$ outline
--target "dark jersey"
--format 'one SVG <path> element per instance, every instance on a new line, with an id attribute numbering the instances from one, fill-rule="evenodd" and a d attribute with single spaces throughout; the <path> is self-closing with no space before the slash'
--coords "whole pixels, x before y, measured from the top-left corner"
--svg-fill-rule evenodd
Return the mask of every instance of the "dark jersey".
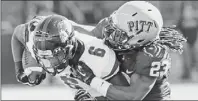
<path id="1" fill-rule="evenodd" d="M 145 100 L 165 100 L 170 94 L 170 89 L 168 81 L 167 83 L 168 74 L 170 66 L 171 61 L 169 56 L 168 51 L 165 47 L 158 44 L 153 44 L 148 46 L 147 46 L 139 50 L 135 50 L 128 52 L 123 52 L 122 55 L 118 55 L 121 53 L 117 53 L 117 57 L 120 62 L 121 62 L 120 69 L 120 70 L 124 72 L 130 76 L 134 73 L 147 76 L 153 77 L 157 77 L 157 80 L 154 86 L 144 99 Z M 108 22 L 107 18 L 103 18 L 92 31 L 93 35 L 97 37 L 102 39 L 103 38 L 102 31 L 103 27 L 107 25 L 108 23 Z"/>
<path id="2" fill-rule="evenodd" d="M 147 46 L 138 51 L 134 51 L 121 55 L 117 55 L 120 61 L 121 61 L 121 65 L 120 67 L 124 73 L 125 71 L 125 73 L 130 76 L 134 73 L 151 77 L 156 77 L 157 79 L 157 80 L 154 86 L 144 99 L 145 100 L 161 100 L 166 99 L 163 97 L 166 97 L 170 95 L 170 91 L 169 84 L 167 81 L 168 76 L 170 67 L 171 67 L 171 60 L 168 53 L 166 48 L 160 45 L 156 44 L 152 44 L 152 45 Z"/>

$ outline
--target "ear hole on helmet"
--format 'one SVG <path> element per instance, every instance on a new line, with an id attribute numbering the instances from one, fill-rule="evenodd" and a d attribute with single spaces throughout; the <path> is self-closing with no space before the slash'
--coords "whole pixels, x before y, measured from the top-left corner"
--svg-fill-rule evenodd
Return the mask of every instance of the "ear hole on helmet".
<path id="1" fill-rule="evenodd" d="M 150 9 L 148 9 L 148 11 L 153 11 Z"/>
<path id="2" fill-rule="evenodd" d="M 144 39 L 140 40 L 136 41 L 139 43 L 144 41 Z"/>

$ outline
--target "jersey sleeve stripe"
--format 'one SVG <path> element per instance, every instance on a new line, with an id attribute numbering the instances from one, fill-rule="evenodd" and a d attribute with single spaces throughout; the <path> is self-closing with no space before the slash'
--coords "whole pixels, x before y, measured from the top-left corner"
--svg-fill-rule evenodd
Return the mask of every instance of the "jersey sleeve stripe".
<path id="1" fill-rule="evenodd" d="M 25 24 L 25 43 L 29 41 L 29 33 L 28 28 L 28 24 Z"/>

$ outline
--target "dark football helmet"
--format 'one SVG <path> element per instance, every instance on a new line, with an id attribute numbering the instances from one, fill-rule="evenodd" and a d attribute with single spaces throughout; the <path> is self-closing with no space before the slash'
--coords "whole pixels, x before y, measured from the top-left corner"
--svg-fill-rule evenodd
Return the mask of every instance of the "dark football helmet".
<path id="1" fill-rule="evenodd" d="M 35 56 L 37 60 L 47 72 L 53 75 L 57 75 L 56 74 L 61 72 L 67 67 L 69 63 L 68 62 L 69 60 L 72 56 L 73 43 L 72 39 L 74 34 L 74 31 L 72 26 L 68 19 L 62 16 L 58 15 L 51 15 L 49 16 L 48 16 L 42 21 L 38 24 L 34 32 L 33 33 L 33 49 Z"/>

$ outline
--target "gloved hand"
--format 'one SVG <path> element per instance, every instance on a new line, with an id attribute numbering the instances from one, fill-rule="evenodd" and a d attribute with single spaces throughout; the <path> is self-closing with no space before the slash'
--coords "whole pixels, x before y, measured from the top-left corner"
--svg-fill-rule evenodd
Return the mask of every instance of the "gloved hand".
<path id="1" fill-rule="evenodd" d="M 46 73 L 34 75 L 32 75 L 36 78 L 32 79 L 30 78 L 33 76 L 29 76 L 32 74 L 28 75 L 24 74 L 26 73 L 20 73 L 16 75 L 17 81 L 23 84 L 25 84 L 31 86 L 39 85 L 46 77 Z"/>
<path id="2" fill-rule="evenodd" d="M 28 67 L 30 68 L 26 68 L 24 73 L 26 74 L 28 78 L 28 82 L 29 84 L 28 85 L 32 86 L 39 85 L 46 77 L 46 72 L 42 69 L 44 68 L 38 67 Z"/>
<path id="3" fill-rule="evenodd" d="M 24 72 L 24 70 L 22 66 L 22 61 L 18 61 L 20 62 L 15 62 L 15 72 L 17 81 L 23 84 L 29 84 L 29 81 L 27 76 Z"/>
<path id="4" fill-rule="evenodd" d="M 40 71 L 34 71 L 30 69 L 32 68 L 26 69 L 25 68 L 25 72 L 22 66 L 22 62 L 20 60 L 19 62 L 15 62 L 15 69 L 16 77 L 17 81 L 23 84 L 24 84 L 31 86 L 38 85 L 46 78 L 46 74 L 40 67 Z"/>
<path id="5" fill-rule="evenodd" d="M 88 100 L 93 101 L 97 101 L 97 99 L 91 96 L 87 91 L 83 89 L 79 89 L 76 93 L 74 98 L 75 100 L 76 101 L 81 101 Z"/>
<path id="6" fill-rule="evenodd" d="M 17 81 L 23 84 L 29 84 L 28 78 L 26 74 L 22 72 L 23 73 L 20 73 L 16 74 L 16 77 Z"/>
<path id="7" fill-rule="evenodd" d="M 90 84 L 92 80 L 95 76 L 95 75 L 91 69 L 90 70 L 89 66 L 88 66 L 83 62 L 81 61 L 80 60 L 78 64 L 75 68 L 75 72 L 76 78 L 89 85 L 90 85 Z"/>

